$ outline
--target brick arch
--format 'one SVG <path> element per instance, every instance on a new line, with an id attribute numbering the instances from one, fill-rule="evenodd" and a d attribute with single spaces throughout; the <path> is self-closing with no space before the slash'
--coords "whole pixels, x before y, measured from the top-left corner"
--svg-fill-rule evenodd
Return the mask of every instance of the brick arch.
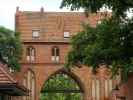
<path id="1" fill-rule="evenodd" d="M 50 68 L 50 66 L 48 67 L 42 67 L 44 68 L 40 67 L 43 69 L 37 68 L 41 70 L 41 71 L 37 71 L 36 76 L 38 72 L 40 72 L 39 74 L 41 75 L 37 76 L 38 78 L 39 76 L 42 77 L 41 79 L 37 78 L 38 81 L 36 82 L 40 84 L 37 84 L 37 98 L 35 99 L 39 100 L 39 95 L 41 91 L 41 90 L 43 87 L 45 83 L 45 81 L 46 83 L 48 79 L 52 76 L 59 73 L 60 72 L 62 72 L 66 74 L 70 77 L 75 80 L 75 81 L 79 87 L 81 89 L 82 93 L 83 100 L 86 100 L 85 97 L 86 99 L 85 95 L 87 94 L 85 90 L 85 86 L 83 80 L 82 81 L 81 77 L 79 77 L 77 72 L 76 71 L 72 71 L 70 72 L 63 68 L 64 67 L 61 67 L 57 66 L 59 67 Z M 47 77 L 46 74 L 43 74 L 47 71 L 46 70 L 48 71 L 47 73 Z M 44 70 L 46 71 L 41 72 L 43 70 Z M 48 70 L 49 68 L 49 71 Z"/>
<path id="2" fill-rule="evenodd" d="M 79 87 L 82 93 L 86 92 L 85 91 L 85 88 L 83 83 L 79 77 L 72 71 L 70 71 L 64 68 L 62 68 L 58 70 L 53 73 L 48 77 L 47 77 L 46 81 L 45 79 L 44 85 L 45 83 L 46 82 L 53 76 L 61 72 L 67 75 L 74 80 L 75 80 L 75 81 Z"/>
<path id="3" fill-rule="evenodd" d="M 104 97 L 105 99 L 104 93 L 105 89 L 104 88 L 105 87 L 104 84 L 104 80 L 108 79 L 106 80 L 110 79 L 110 73 L 109 75 L 110 71 L 106 68 L 104 68 L 104 66 L 100 68 L 98 68 L 97 73 L 98 74 L 94 74 L 92 73 L 92 69 L 91 67 L 83 66 L 80 68 L 74 67 L 69 71 L 65 69 L 64 69 L 63 65 L 55 64 L 48 64 L 44 66 L 45 65 L 39 65 L 38 63 L 38 66 L 25 66 L 25 70 L 24 68 L 20 74 L 21 77 L 18 79 L 21 79 L 22 82 L 22 80 L 25 72 L 26 74 L 28 70 L 29 72 L 29 70 L 33 72 L 35 76 L 36 86 L 35 85 L 36 95 L 35 94 L 36 99 L 34 100 L 39 100 L 40 94 L 40 92 L 46 81 L 52 76 L 61 72 L 65 73 L 66 74 L 71 77 L 71 78 L 75 80 L 75 81 L 83 92 L 82 91 L 83 95 L 82 93 L 83 100 L 94 100 L 96 99 L 92 99 L 92 80 L 95 78 L 99 80 L 100 80 L 100 84 L 103 84 L 99 86 L 103 88 L 99 88 L 101 89 L 99 90 L 103 92 L 100 93 L 100 96 L 101 100 L 105 100 Z M 114 87 L 117 82 L 118 81 L 112 80 L 114 85 Z"/>

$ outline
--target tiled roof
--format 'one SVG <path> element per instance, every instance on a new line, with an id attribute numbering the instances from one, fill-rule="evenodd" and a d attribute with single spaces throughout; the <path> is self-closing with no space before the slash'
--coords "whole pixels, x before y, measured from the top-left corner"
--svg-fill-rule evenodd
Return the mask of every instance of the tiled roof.
<path id="1" fill-rule="evenodd" d="M 8 66 L 0 64 L 0 84 L 3 83 L 1 84 L 6 83 L 16 83 L 15 79 L 13 79 L 13 77 L 10 73 L 6 67 Z"/>
<path id="2" fill-rule="evenodd" d="M 14 96 L 13 95 L 15 96 L 28 95 L 29 90 L 24 87 L 24 86 L 17 82 L 13 76 L 14 75 L 10 73 L 9 70 L 6 65 L 4 65 L 0 63 L 0 93 L 4 93 L 10 95 Z"/>

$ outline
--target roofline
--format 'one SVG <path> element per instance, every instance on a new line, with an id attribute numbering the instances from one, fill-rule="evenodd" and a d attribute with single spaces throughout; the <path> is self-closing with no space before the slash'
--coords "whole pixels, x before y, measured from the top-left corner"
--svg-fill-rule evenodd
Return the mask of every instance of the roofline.
<path id="1" fill-rule="evenodd" d="M 1 71 L 7 76 L 12 83 L 16 83 L 15 79 L 12 77 L 11 78 L 12 74 L 11 75 L 7 69 L 6 70 L 7 65 L 3 65 L 1 66 L 0 67 Z"/>
<path id="2" fill-rule="evenodd" d="M 29 11 L 31 10 L 27 11 L 24 11 L 19 9 L 19 5 L 17 8 L 16 6 L 16 13 L 21 12 L 30 12 L 34 13 L 35 12 L 39 12 L 44 13 L 42 12 L 46 13 L 44 12 L 51 13 L 84 13 L 84 9 L 83 11 L 74 10 L 73 12 L 72 10 L 66 11 L 45 11 L 44 7 L 39 7 L 41 8 L 37 11 Z M 110 11 L 97 11 L 97 13 L 101 13 L 108 12 Z"/>
<path id="3" fill-rule="evenodd" d="M 85 12 L 83 11 L 43 11 L 45 12 L 37 11 L 19 11 L 15 13 L 27 14 L 25 13 L 34 13 L 32 14 L 36 13 L 40 13 L 41 15 L 41 13 L 44 14 L 48 13 L 49 14 L 55 14 L 53 13 L 60 14 L 67 13 L 67 14 L 71 13 L 69 14 L 84 14 L 85 16 Z M 111 12 L 107 11 L 106 12 L 100 11 L 102 12 L 90 13 L 91 15 L 96 14 L 96 15 L 101 14 L 108 13 L 106 14 L 111 14 Z"/>

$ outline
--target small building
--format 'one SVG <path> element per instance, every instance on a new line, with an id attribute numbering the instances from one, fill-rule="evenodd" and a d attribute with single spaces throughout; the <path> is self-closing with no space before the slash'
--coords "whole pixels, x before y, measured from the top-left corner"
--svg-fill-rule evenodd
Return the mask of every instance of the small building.
<path id="1" fill-rule="evenodd" d="M 17 82 L 10 71 L 8 69 L 6 65 L 0 64 L 0 100 L 15 100 L 13 98 L 17 96 L 23 96 L 28 95 L 28 90 L 22 85 Z"/>

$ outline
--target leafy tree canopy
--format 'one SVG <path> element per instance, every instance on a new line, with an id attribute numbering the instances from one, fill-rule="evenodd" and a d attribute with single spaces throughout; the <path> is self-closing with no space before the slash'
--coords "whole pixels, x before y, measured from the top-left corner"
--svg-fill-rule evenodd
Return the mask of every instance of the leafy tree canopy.
<path id="1" fill-rule="evenodd" d="M 133 48 L 133 21 L 128 19 L 126 23 L 125 21 L 120 23 L 119 24 L 118 20 L 110 19 L 104 19 L 102 23 L 97 25 L 97 27 L 92 27 L 88 25 L 84 25 L 84 29 L 83 31 L 78 33 L 77 35 L 73 36 L 71 43 L 72 45 L 72 50 L 69 52 L 66 65 L 68 67 L 70 67 L 74 65 L 81 64 L 82 64 L 94 67 L 92 68 L 95 69 L 96 69 L 99 64 L 104 63 L 105 63 L 112 66 L 111 68 L 114 75 L 117 74 L 119 68 L 121 68 L 125 77 L 127 77 L 128 73 L 132 71 L 133 71 Z"/>
<path id="2" fill-rule="evenodd" d="M 100 10 L 100 8 L 104 7 L 112 10 L 114 15 L 118 17 L 122 16 L 124 17 L 126 13 L 126 11 L 127 11 L 132 8 L 133 8 L 133 1 L 131 0 L 63 0 L 61 5 L 61 9 L 63 7 L 70 7 L 72 11 L 73 10 L 77 10 L 81 8 L 82 8 L 87 12 L 91 12 L 89 11 L 94 12 L 96 12 Z"/>
<path id="3" fill-rule="evenodd" d="M 113 75 L 117 74 L 118 70 L 121 69 L 122 73 L 123 79 L 127 79 L 128 74 L 133 71 L 133 21 L 133 17 L 130 21 L 127 17 L 127 11 L 133 9 L 133 1 L 131 0 L 63 0 L 61 5 L 61 9 L 63 7 L 70 7 L 72 11 L 73 10 L 83 8 L 87 13 L 91 11 L 92 12 L 96 12 L 100 10 L 103 7 L 107 8 L 112 10 L 112 17 L 111 17 L 107 19 L 103 20 L 103 22 L 95 27 L 92 27 L 88 25 L 84 25 L 84 31 L 80 32 L 75 36 L 73 37 L 71 42 L 72 46 L 72 50 L 69 52 L 66 65 L 68 67 L 75 65 L 83 64 L 88 65 L 93 67 L 93 69 L 96 69 L 97 65 L 101 63 L 105 63 L 112 66 L 111 70 L 112 68 Z"/>
<path id="4" fill-rule="evenodd" d="M 18 70 L 20 66 L 19 63 L 19 61 L 21 57 L 21 51 L 22 51 L 21 47 L 21 43 L 19 37 L 19 33 L 15 32 L 12 31 L 3 27 L 0 27 L 0 61 L 5 64 L 6 64 L 10 67 L 15 70 Z"/>

